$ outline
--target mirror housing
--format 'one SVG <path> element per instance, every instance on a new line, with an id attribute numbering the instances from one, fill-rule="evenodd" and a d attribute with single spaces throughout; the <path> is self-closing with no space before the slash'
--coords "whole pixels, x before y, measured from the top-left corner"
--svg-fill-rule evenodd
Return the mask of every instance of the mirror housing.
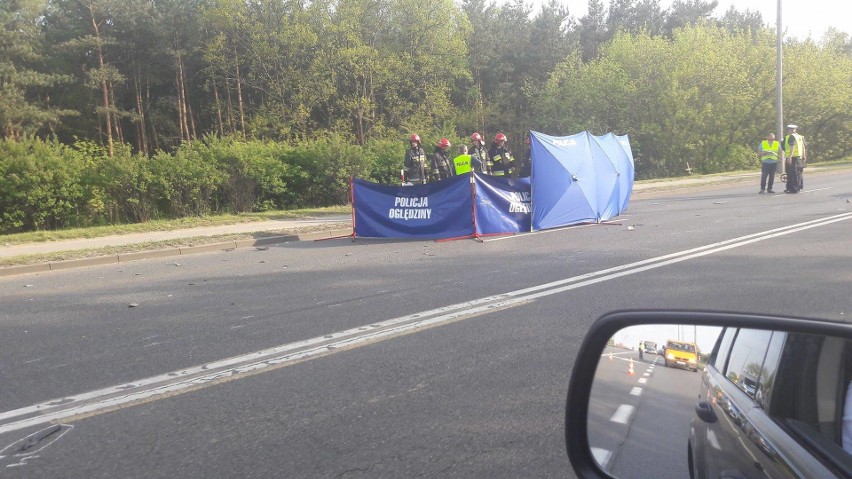
<path id="1" fill-rule="evenodd" d="M 612 477 L 601 469 L 591 452 L 588 427 L 589 403 L 601 354 L 610 339 L 620 330 L 633 326 L 659 324 L 684 324 L 702 326 L 735 327 L 852 338 L 852 324 L 823 320 L 723 312 L 642 310 L 644 311 L 618 311 L 604 315 L 591 326 L 582 343 L 572 370 L 566 403 L 565 434 L 567 453 L 575 473 L 581 478 L 608 478 Z M 694 411 L 701 420 L 711 423 L 718 419 L 710 408 L 702 408 L 700 402 Z"/>

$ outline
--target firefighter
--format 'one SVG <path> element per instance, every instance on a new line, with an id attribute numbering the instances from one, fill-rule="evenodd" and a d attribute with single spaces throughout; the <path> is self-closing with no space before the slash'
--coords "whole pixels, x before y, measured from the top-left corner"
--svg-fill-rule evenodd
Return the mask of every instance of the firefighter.
<path id="1" fill-rule="evenodd" d="M 508 176 L 514 166 L 514 162 L 510 151 L 506 145 L 507 141 L 507 137 L 501 133 L 497 133 L 488 152 L 487 166 L 490 170 L 492 175 L 497 176 Z"/>
<path id="2" fill-rule="evenodd" d="M 451 144 L 448 139 L 442 138 L 436 145 L 435 151 L 432 160 L 432 177 L 434 181 L 438 181 L 444 179 L 454 176 L 454 168 L 448 150 L 451 146 Z"/>
<path id="3" fill-rule="evenodd" d="M 410 148 L 407 150 L 404 162 L 404 167 L 405 181 L 415 185 L 427 183 L 431 172 L 431 166 L 421 145 L 421 141 L 419 135 L 415 134 L 410 134 L 409 141 Z"/>
<path id="4" fill-rule="evenodd" d="M 476 132 L 471 135 L 472 146 L 469 150 L 471 158 L 471 169 L 480 173 L 490 174 L 490 170 L 487 169 L 487 161 L 488 153 L 485 147 L 482 136 L 477 132 Z"/>

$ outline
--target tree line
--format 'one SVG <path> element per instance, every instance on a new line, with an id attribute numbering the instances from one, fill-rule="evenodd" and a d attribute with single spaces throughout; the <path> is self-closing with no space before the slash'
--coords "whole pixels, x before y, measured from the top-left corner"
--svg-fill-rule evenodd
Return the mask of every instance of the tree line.
<path id="1" fill-rule="evenodd" d="M 0 227 L 4 231 L 141 219 L 222 209 L 243 210 L 345 201 L 347 176 L 354 174 L 388 182 L 397 179 L 408 132 L 418 132 L 427 146 L 445 136 L 455 143 L 477 131 L 489 136 L 503 131 L 516 151 L 523 149 L 523 134 L 530 129 L 558 135 L 580 132 L 630 134 L 639 179 L 684 174 L 687 162 L 693 171 L 712 172 L 756 166 L 753 147 L 775 124 L 775 33 L 756 12 L 732 9 L 714 18 L 715 0 L 677 0 L 666 10 L 655 0 L 589 0 L 588 13 L 578 19 L 556 0 L 536 9 L 523 0 L 500 5 L 482 0 L 143 0 L 6 0 L 0 4 L 0 133 L 5 144 L 0 174 L 16 171 L 19 185 L 0 185 L 0 216 L 20 216 L 27 193 L 9 189 L 45 176 L 33 151 L 52 150 L 50 158 L 80 157 L 90 165 L 122 164 L 131 169 L 158 162 L 206 161 L 214 179 L 204 205 L 178 207 L 146 183 L 132 184 L 152 202 L 140 212 L 124 203 L 130 198 L 109 198 L 94 169 L 85 188 L 98 192 L 65 221 L 5 221 Z M 809 161 L 836 159 L 849 154 L 852 134 L 852 37 L 833 29 L 820 39 L 787 39 L 784 45 L 785 118 L 799 124 L 809 143 Z M 255 161 L 265 164 L 276 179 L 254 178 L 248 197 L 231 204 L 227 185 L 244 180 Z M 305 182 L 328 183 L 328 194 L 319 194 Z M 149 171 L 165 186 L 166 170 Z M 318 156 L 343 151 L 345 159 Z M 294 157 L 312 159 L 299 164 Z"/>

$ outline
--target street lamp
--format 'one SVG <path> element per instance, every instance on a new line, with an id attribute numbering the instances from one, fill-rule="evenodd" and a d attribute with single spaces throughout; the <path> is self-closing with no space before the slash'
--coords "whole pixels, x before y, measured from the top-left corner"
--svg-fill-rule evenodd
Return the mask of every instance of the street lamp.
<path id="1" fill-rule="evenodd" d="M 783 117 L 783 103 L 782 80 L 782 0 L 777 0 L 777 14 L 776 37 L 776 123 L 777 137 L 782 144 L 784 140 Z M 778 161 L 777 172 L 784 174 L 785 168 L 785 161 Z"/>

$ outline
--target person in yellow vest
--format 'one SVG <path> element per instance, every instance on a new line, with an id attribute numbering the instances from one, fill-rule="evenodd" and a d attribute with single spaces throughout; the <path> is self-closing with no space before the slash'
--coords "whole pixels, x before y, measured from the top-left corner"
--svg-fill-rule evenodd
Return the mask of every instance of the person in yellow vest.
<path id="1" fill-rule="evenodd" d="M 453 159 L 453 163 L 456 176 L 460 175 L 467 174 L 471 172 L 471 155 L 468 154 L 468 149 L 466 145 L 461 145 L 459 149 L 459 155 Z"/>
<path id="2" fill-rule="evenodd" d="M 806 150 L 804 137 L 797 133 L 797 125 L 791 124 L 787 126 L 788 133 L 782 147 L 786 155 L 786 163 L 787 185 L 784 193 L 798 193 L 803 187 L 803 180 L 802 176 L 803 170 L 806 165 Z"/>
<path id="3" fill-rule="evenodd" d="M 780 143 L 776 141 L 774 133 L 769 133 L 766 139 L 762 141 L 759 147 L 759 152 L 761 160 L 762 166 L 760 185 L 760 194 L 766 193 L 767 179 L 768 177 L 768 193 L 774 193 L 773 188 L 775 174 L 777 167 L 778 159 L 780 152 Z"/>

